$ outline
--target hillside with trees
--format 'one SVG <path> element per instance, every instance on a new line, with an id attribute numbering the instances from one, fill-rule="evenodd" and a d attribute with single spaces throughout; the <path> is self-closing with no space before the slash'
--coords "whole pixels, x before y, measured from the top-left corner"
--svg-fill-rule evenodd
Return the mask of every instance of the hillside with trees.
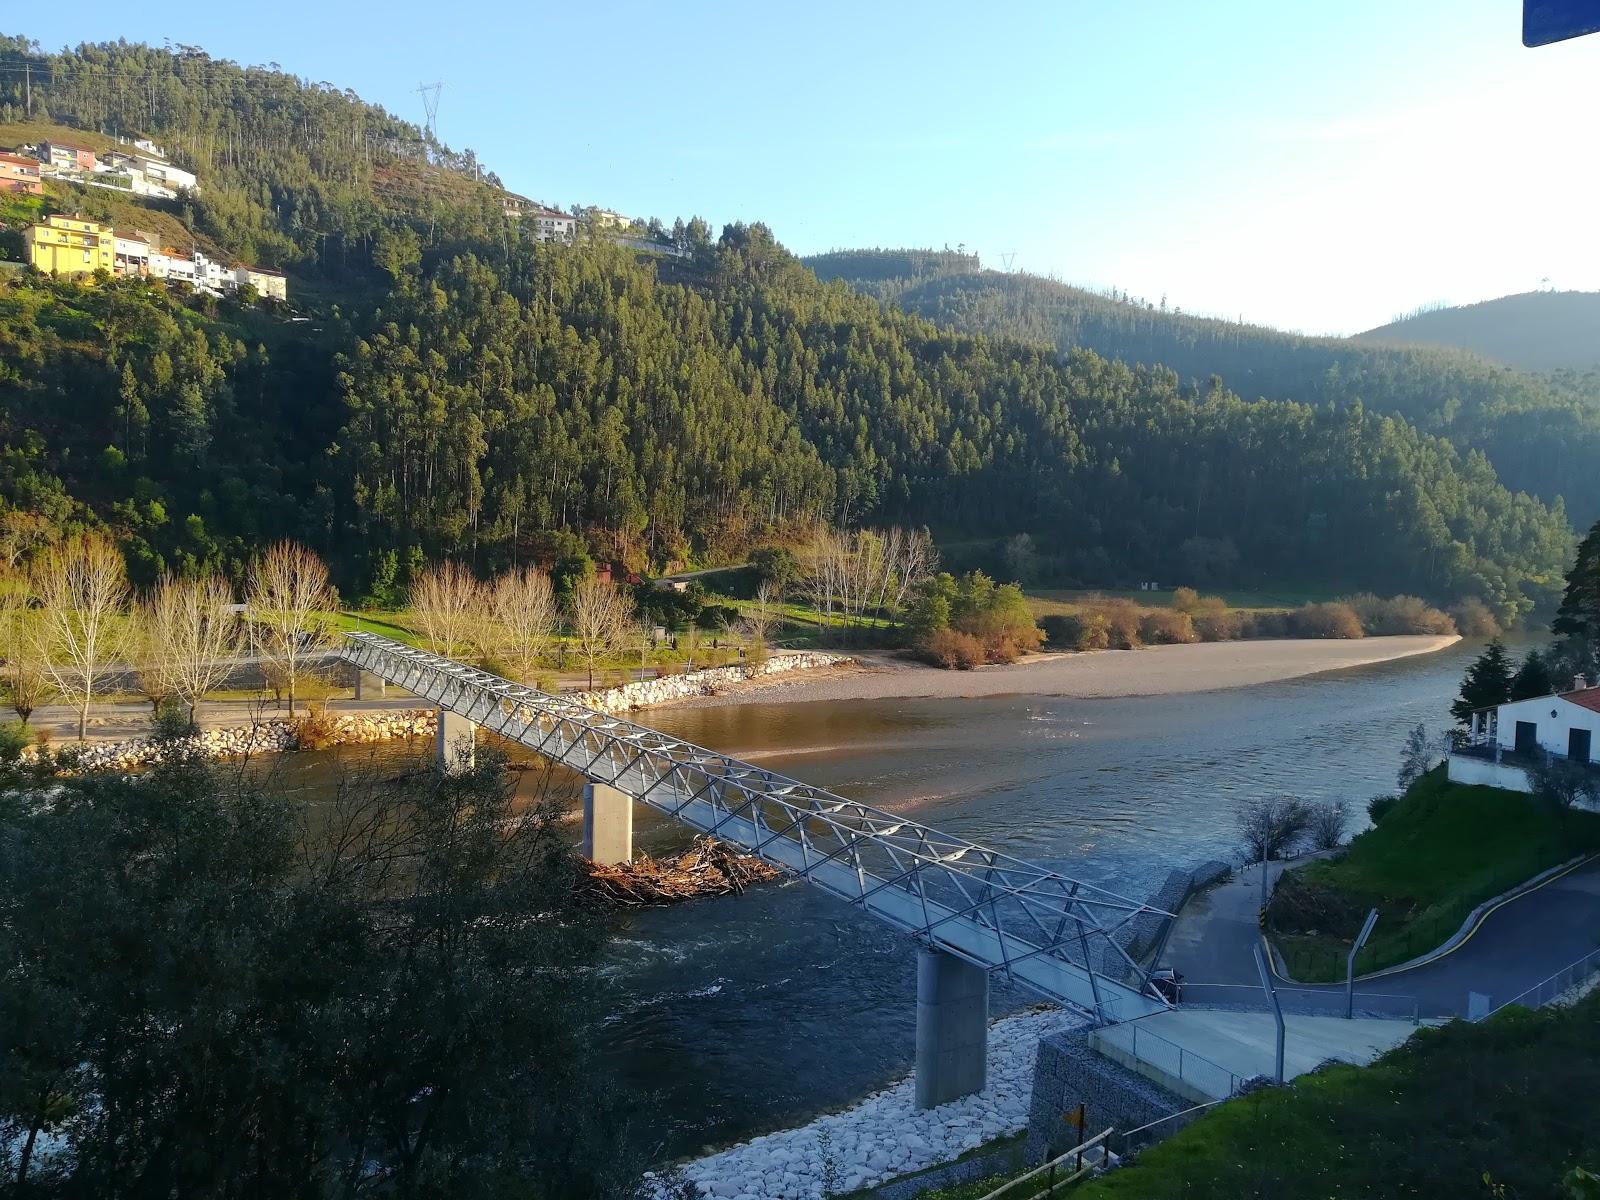
<path id="1" fill-rule="evenodd" d="M 956 332 L 818 278 L 759 225 L 730 225 L 715 242 L 698 220 L 685 227 L 689 259 L 662 259 L 587 238 L 576 246 L 539 243 L 459 169 L 476 165 L 348 94 L 268 70 L 122 44 L 47 56 L 13 39 L 43 65 L 32 87 L 33 118 L 157 134 L 207 179 L 188 218 L 233 254 L 288 262 L 312 282 L 309 321 L 137 280 L 58 282 L 24 272 L 0 286 L 0 530 L 15 562 L 78 526 L 104 526 L 124 547 L 135 583 L 210 568 L 240 579 L 253 547 L 288 536 L 322 551 L 346 595 L 405 585 L 395 568 L 451 556 L 486 574 L 533 561 L 549 565 L 576 546 L 635 570 L 735 560 L 756 545 L 797 541 L 817 526 L 927 525 L 938 538 L 1030 536 L 1054 578 L 1097 585 L 1160 577 L 1213 586 L 1278 583 L 1334 592 L 1414 593 L 1438 603 L 1479 595 L 1505 619 L 1554 598 L 1572 546 L 1564 510 L 1506 489 L 1486 457 L 1362 403 L 1259 402 L 1165 366 L 1130 367 L 1082 349 L 1062 357 L 1042 341 Z M 385 178 L 445 174 L 471 203 L 442 208 L 383 202 Z M 3 83 L 0 117 L 17 117 L 17 89 Z M 960 268 L 961 256 L 933 256 L 926 263 Z"/>
<path id="2" fill-rule="evenodd" d="M 1454 347 L 1527 371 L 1593 371 L 1600 367 L 1600 292 L 1536 291 L 1507 296 L 1473 305 L 1429 307 L 1355 336 L 1355 340 L 1367 343 Z"/>
<path id="3" fill-rule="evenodd" d="M 1192 315 L 1117 293 L 1103 294 L 1027 274 L 984 270 L 974 256 L 925 251 L 867 250 L 835 252 L 806 260 L 822 279 L 843 281 L 868 294 L 956 330 L 1045 342 L 1064 352 L 1081 348 L 1128 363 L 1161 364 L 1197 386 L 1215 375 L 1241 396 L 1375 410 L 1403 417 L 1422 431 L 1448 438 L 1460 451 L 1485 453 L 1506 485 L 1552 502 L 1560 496 L 1581 523 L 1600 515 L 1600 400 L 1600 371 L 1563 370 L 1548 376 L 1529 375 L 1458 349 L 1389 345 L 1333 338 L 1311 338 L 1235 321 Z"/>

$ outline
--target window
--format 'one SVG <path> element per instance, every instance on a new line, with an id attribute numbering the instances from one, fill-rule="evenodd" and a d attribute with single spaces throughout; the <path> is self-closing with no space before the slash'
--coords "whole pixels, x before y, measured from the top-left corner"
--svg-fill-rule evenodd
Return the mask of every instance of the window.
<path id="1" fill-rule="evenodd" d="M 91 260 L 91 251 L 85 250 L 83 254 L 83 260 L 87 265 Z"/>

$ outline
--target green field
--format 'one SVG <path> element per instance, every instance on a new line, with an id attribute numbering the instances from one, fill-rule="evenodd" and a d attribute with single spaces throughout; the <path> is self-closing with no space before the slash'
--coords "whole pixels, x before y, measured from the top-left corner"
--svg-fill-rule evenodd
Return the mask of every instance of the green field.
<path id="1" fill-rule="evenodd" d="M 1310 863 L 1287 874 L 1268 914 L 1268 926 L 1292 976 L 1304 982 L 1342 980 L 1350 943 L 1369 907 L 1378 907 L 1381 914 L 1373 936 L 1357 961 L 1358 974 L 1400 963 L 1437 947 L 1459 928 L 1474 907 L 1558 863 L 1600 847 L 1600 814 L 1561 810 L 1520 792 L 1450 783 L 1441 767 L 1425 776 L 1374 827 L 1356 837 L 1343 857 Z M 1326 901 L 1318 936 L 1289 935 L 1275 930 L 1295 890 Z"/>

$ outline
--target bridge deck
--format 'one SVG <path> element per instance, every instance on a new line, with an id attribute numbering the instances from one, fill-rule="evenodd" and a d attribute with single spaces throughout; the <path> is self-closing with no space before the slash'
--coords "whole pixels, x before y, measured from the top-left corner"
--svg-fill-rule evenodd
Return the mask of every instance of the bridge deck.
<path id="1" fill-rule="evenodd" d="M 376 635 L 347 634 L 340 654 L 359 667 L 598 782 L 609 785 L 684 824 L 738 846 L 910 934 L 925 945 L 951 953 L 1105 1024 L 1164 1010 L 1164 1001 L 1143 987 L 1143 975 L 1113 936 L 1150 906 L 744 762 Z M 1093 968 L 1113 946 L 1110 959 L 1125 966 L 1120 979 Z"/>

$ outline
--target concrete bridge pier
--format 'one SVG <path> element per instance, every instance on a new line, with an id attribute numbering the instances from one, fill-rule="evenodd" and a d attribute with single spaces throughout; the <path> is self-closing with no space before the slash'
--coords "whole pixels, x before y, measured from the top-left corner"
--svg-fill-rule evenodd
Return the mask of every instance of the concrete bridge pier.
<path id="1" fill-rule="evenodd" d="M 465 717 L 441 707 L 437 712 L 435 746 L 435 763 L 440 770 L 451 774 L 473 769 L 475 761 L 475 724 Z"/>
<path id="2" fill-rule="evenodd" d="M 921 949 L 918 956 L 918 986 L 914 1091 L 917 1109 L 928 1109 L 982 1090 L 986 1081 L 989 978 L 986 970 L 941 950 Z"/>
<path id="3" fill-rule="evenodd" d="M 583 796 L 583 835 L 581 852 L 584 857 L 600 865 L 611 865 L 630 862 L 632 857 L 632 835 L 633 801 L 630 796 L 606 784 L 590 783 L 585 786 Z"/>

